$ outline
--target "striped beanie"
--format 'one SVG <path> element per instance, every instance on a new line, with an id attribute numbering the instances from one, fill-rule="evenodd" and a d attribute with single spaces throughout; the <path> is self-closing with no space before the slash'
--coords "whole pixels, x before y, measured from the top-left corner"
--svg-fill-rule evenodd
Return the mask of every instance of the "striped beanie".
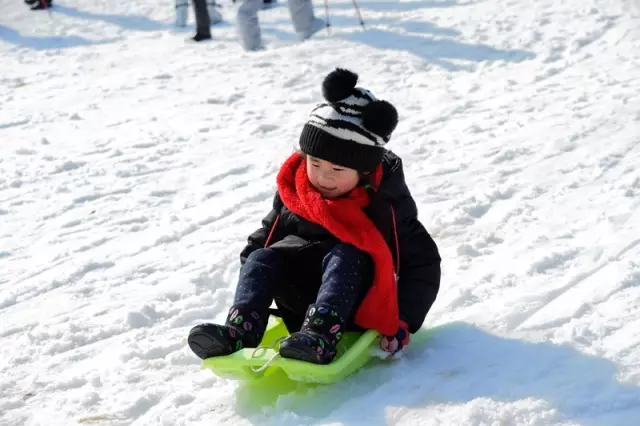
<path id="1" fill-rule="evenodd" d="M 365 89 L 356 86 L 358 75 L 348 70 L 338 68 L 329 74 L 323 81 L 322 92 L 326 102 L 315 107 L 304 126 L 300 138 L 300 148 L 302 152 L 338 165 L 364 172 L 371 171 L 381 162 L 385 151 L 384 147 L 389 140 L 398 122 L 398 115 L 394 106 L 386 101 L 376 99 L 372 93 Z"/>

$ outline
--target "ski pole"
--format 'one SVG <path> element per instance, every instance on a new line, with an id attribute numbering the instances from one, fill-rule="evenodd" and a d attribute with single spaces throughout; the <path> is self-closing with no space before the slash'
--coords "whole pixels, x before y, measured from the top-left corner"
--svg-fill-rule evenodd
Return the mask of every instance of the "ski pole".
<path id="1" fill-rule="evenodd" d="M 325 8 L 325 15 L 327 32 L 330 37 L 331 34 L 330 27 L 329 8 L 328 4 L 328 0 L 324 0 Z"/>
<path id="2" fill-rule="evenodd" d="M 358 18 L 363 29 L 366 29 L 364 21 L 361 14 L 359 6 L 357 2 L 357 0 L 353 0 L 354 7 L 358 16 Z"/>

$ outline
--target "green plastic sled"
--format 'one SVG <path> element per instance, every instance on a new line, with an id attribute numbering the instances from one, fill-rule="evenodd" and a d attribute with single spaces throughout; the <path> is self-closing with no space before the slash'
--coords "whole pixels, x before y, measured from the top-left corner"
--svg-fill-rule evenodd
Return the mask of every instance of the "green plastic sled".
<path id="1" fill-rule="evenodd" d="M 280 318 L 272 317 L 258 350 L 251 348 L 246 348 L 227 356 L 214 357 L 203 360 L 202 367 L 211 370 L 218 376 L 244 381 L 250 381 L 276 374 L 285 374 L 289 379 L 300 382 L 328 384 L 338 382 L 364 366 L 372 357 L 372 347 L 377 344 L 380 335 L 377 331 L 369 330 L 363 333 L 353 332 L 345 333 L 338 345 L 336 358 L 330 364 L 320 365 L 278 357 L 273 358 L 277 353 L 272 347 L 279 338 L 288 336 L 288 331 Z"/>

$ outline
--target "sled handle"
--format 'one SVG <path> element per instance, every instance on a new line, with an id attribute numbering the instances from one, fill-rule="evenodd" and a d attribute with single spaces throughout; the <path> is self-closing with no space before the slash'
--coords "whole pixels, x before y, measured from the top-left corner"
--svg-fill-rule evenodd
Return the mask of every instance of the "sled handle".
<path id="1" fill-rule="evenodd" d="M 275 341 L 271 347 L 263 346 L 259 346 L 254 350 L 252 354 L 252 358 L 258 357 L 257 356 L 258 351 L 264 351 L 270 349 L 276 350 L 276 347 L 280 345 L 280 343 L 287 338 L 283 336 L 279 338 Z M 277 350 L 276 353 L 263 365 L 257 368 L 251 367 L 251 370 L 256 373 L 259 373 L 267 369 L 280 355 Z"/>

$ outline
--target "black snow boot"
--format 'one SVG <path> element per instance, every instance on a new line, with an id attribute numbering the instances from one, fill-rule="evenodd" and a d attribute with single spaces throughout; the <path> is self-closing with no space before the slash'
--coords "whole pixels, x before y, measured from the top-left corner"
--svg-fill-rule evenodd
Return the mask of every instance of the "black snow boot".
<path id="1" fill-rule="evenodd" d="M 205 34 L 198 32 L 192 38 L 193 41 L 199 42 L 204 40 L 208 40 L 212 39 L 212 38 L 211 34 Z"/>
<path id="2" fill-rule="evenodd" d="M 209 13 L 207 7 L 207 0 L 193 0 L 193 4 L 194 8 L 196 24 L 196 35 L 192 39 L 197 42 L 205 40 L 211 39 L 211 34 L 210 29 L 211 23 Z"/>
<path id="3" fill-rule="evenodd" d="M 47 9 L 52 7 L 52 0 L 36 0 L 36 1 L 32 3 L 34 4 L 31 8 L 32 11 L 39 10 Z"/>
<path id="4" fill-rule="evenodd" d="M 316 305 L 314 304 L 309 306 L 301 331 L 292 333 L 288 338 L 281 343 L 279 350 L 280 355 L 284 358 L 288 358 L 318 364 L 328 364 L 335 358 L 337 350 L 337 344 L 342 337 L 345 324 L 344 320 L 340 317 L 337 311 L 326 305 Z"/>
<path id="5" fill-rule="evenodd" d="M 260 343 L 265 331 L 268 320 L 268 312 L 260 312 L 247 306 L 235 305 L 230 310 L 225 325 L 211 324 L 203 324 L 192 328 L 187 339 L 190 349 L 201 359 L 231 354 L 245 348 L 256 348 Z"/>

